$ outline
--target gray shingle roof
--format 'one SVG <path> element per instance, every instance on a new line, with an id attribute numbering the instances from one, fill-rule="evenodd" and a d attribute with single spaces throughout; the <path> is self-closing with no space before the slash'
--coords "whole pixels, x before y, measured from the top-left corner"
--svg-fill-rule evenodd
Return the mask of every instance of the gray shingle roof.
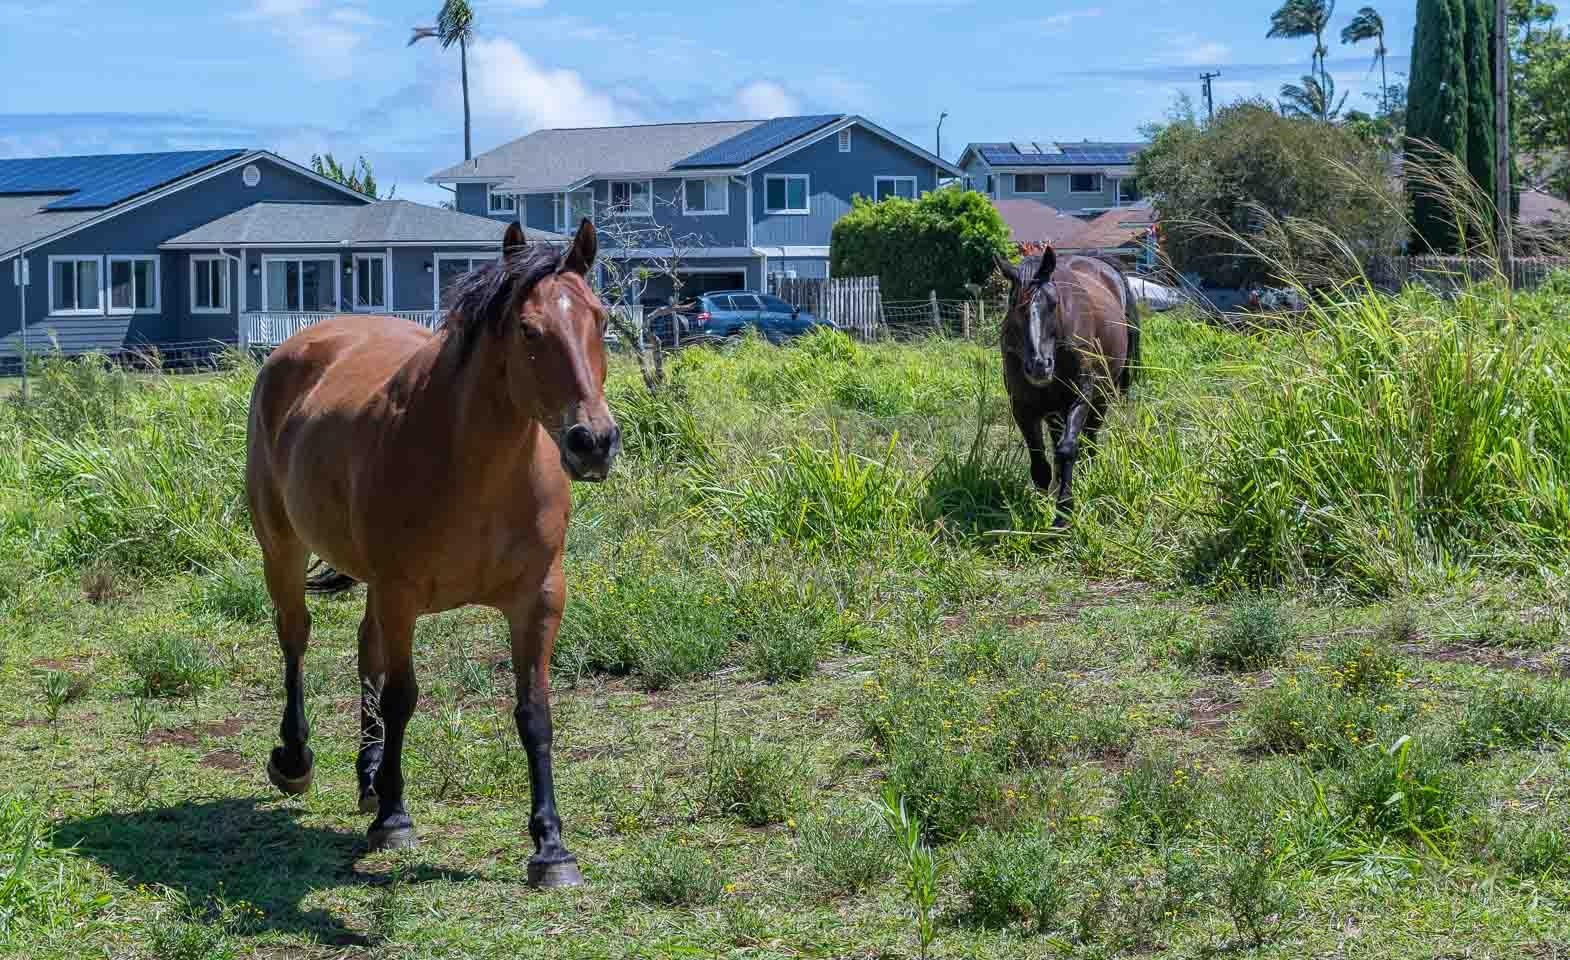
<path id="1" fill-rule="evenodd" d="M 100 210 L 43 210 L 44 205 L 64 195 L 32 195 L 0 196 L 0 255 L 100 215 Z"/>
<path id="2" fill-rule="evenodd" d="M 644 173 L 668 169 L 684 159 L 761 125 L 763 120 L 692 123 L 676 123 L 633 126 L 539 130 L 475 157 L 473 162 L 460 163 L 432 175 L 429 180 L 437 182 L 491 177 L 521 191 L 540 191 L 565 187 L 591 175 L 614 175 L 620 173 Z"/>
<path id="3" fill-rule="evenodd" d="M 300 244 L 357 245 L 428 243 L 432 245 L 499 242 L 507 226 L 505 222 L 402 200 L 383 200 L 368 205 L 264 202 L 253 204 L 168 240 L 163 246 Z M 530 228 L 526 232 L 528 240 L 563 241 L 566 237 Z"/>

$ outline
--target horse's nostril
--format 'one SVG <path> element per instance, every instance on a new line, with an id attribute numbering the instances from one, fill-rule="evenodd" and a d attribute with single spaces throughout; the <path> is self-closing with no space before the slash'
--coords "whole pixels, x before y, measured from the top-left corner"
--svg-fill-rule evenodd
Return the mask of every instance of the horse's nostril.
<path id="1" fill-rule="evenodd" d="M 584 455 L 592 452 L 595 447 L 595 438 L 593 432 L 583 425 L 575 425 L 568 430 L 564 438 L 564 444 L 569 452 L 579 455 Z"/>

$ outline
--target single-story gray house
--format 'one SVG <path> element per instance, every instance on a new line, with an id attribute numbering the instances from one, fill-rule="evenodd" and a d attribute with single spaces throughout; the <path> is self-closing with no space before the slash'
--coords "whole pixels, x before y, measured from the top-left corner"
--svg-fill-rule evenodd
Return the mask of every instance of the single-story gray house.
<path id="1" fill-rule="evenodd" d="M 324 315 L 343 313 L 394 313 L 434 325 L 443 282 L 498 253 L 505 222 L 398 200 L 376 201 L 265 150 L 234 150 L 0 160 L 0 363 L 15 363 L 25 344 L 29 352 L 116 353 L 155 349 L 165 354 L 208 353 L 239 341 L 268 342 Z M 559 241 L 557 234 L 531 230 L 531 240 Z"/>

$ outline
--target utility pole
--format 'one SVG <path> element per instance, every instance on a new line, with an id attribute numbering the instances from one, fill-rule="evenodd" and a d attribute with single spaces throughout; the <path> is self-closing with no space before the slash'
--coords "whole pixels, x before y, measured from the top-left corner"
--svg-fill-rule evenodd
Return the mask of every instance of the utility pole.
<path id="1" fill-rule="evenodd" d="M 1207 124 L 1213 121 L 1213 103 L 1212 80 L 1222 75 L 1219 69 L 1218 71 L 1201 73 L 1200 78 L 1203 83 L 1203 95 L 1206 102 L 1207 110 Z"/>
<path id="2" fill-rule="evenodd" d="M 936 133 L 936 148 L 935 153 L 940 159 L 942 158 L 941 141 L 941 128 L 944 120 L 949 114 L 945 111 L 940 114 L 937 124 Z"/>
<path id="3" fill-rule="evenodd" d="M 1496 203 L 1498 222 L 1498 244 L 1500 261 L 1513 281 L 1513 252 L 1510 120 L 1509 111 L 1510 49 L 1506 0 L 1495 0 L 1494 76 L 1496 139 Z"/>

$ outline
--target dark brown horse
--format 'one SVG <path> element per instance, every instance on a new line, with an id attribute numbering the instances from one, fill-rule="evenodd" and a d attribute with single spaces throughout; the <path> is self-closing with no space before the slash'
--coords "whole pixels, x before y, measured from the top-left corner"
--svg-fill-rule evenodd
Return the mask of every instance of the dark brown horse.
<path id="1" fill-rule="evenodd" d="M 584 220 L 569 249 L 525 248 L 522 231 L 509 226 L 500 258 L 464 276 L 447 296 L 447 324 L 434 334 L 404 320 L 358 316 L 329 320 L 288 338 L 261 367 L 251 399 L 246 486 L 283 654 L 286 701 L 278 746 L 267 764 L 271 781 L 286 793 L 302 793 L 313 779 L 301 673 L 311 624 L 304 597 L 309 586 L 322 593 L 366 583 L 366 611 L 359 630 L 359 672 L 362 683 L 361 738 L 357 767 L 360 809 L 376 815 L 368 831 L 371 849 L 412 846 L 416 837 L 405 804 L 401 759 L 406 727 L 418 698 L 412 647 L 416 617 L 472 604 L 492 606 L 508 617 L 517 683 L 516 723 L 528 756 L 532 790 L 530 883 L 551 886 L 581 883 L 575 859 L 562 843 L 552 780 L 548 669 L 565 598 L 562 556 L 570 509 L 570 479 L 604 480 L 621 445 L 603 394 L 605 309 L 585 280 L 598 252 L 594 227 Z M 307 560 L 313 552 L 332 569 L 307 581 Z"/>
<path id="2" fill-rule="evenodd" d="M 1057 525 L 1065 525 L 1072 510 L 1072 476 L 1082 443 L 1093 442 L 1109 403 L 1119 392 L 1128 390 L 1139 358 L 1139 320 L 1136 300 L 1123 272 L 1097 257 L 1069 256 L 1059 260 L 1050 245 L 1039 258 L 1029 258 L 1018 267 L 1000 259 L 998 265 L 1011 284 L 1010 308 L 1002 329 L 1004 376 L 1014 416 L 1029 451 L 1032 479 L 1041 490 L 1049 489 L 1054 473 L 1045 456 L 1042 421 L 1050 421 L 1054 432 L 1058 491 Z"/>

